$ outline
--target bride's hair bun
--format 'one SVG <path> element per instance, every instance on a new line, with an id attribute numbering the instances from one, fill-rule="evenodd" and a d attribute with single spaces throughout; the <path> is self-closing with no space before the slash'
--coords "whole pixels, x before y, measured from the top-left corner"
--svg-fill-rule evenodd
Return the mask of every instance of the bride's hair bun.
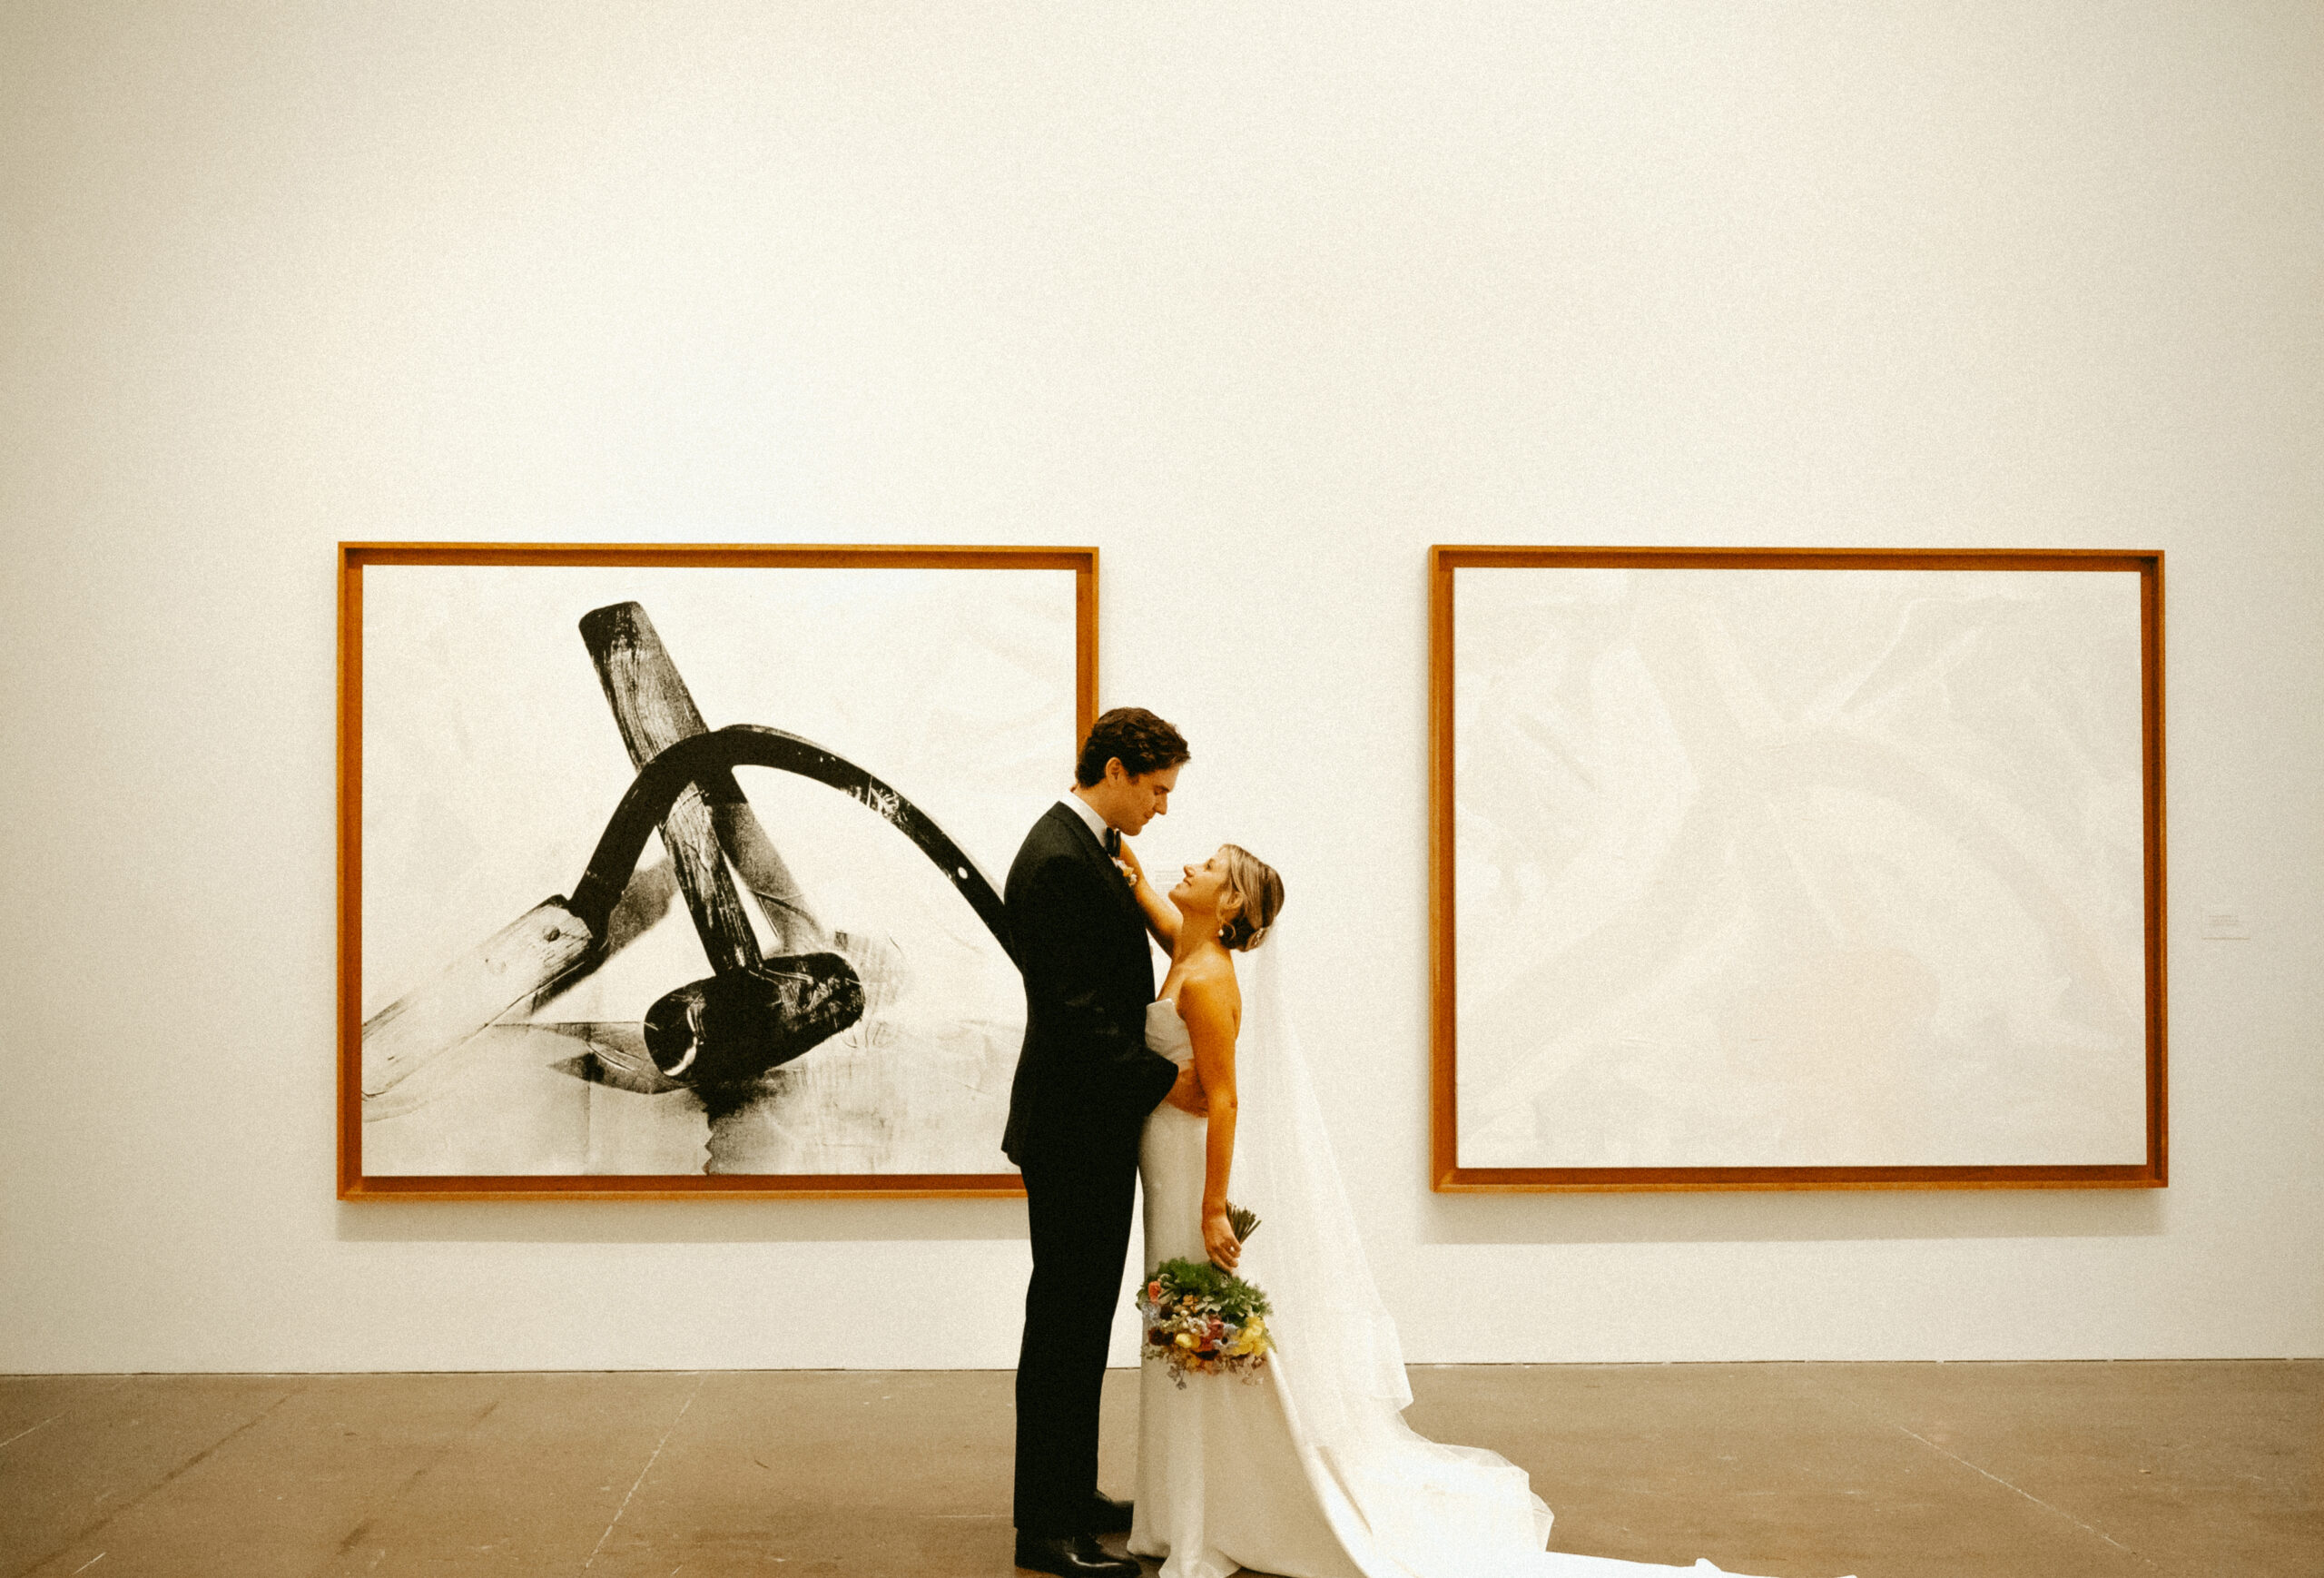
<path id="1" fill-rule="evenodd" d="M 1285 902 L 1285 886 L 1277 872 L 1240 846 L 1227 843 L 1221 848 L 1226 859 L 1226 879 L 1221 893 L 1222 908 L 1232 907 L 1234 912 L 1220 929 L 1219 941 L 1230 950 L 1247 951 L 1260 945 L 1277 917 Z"/>

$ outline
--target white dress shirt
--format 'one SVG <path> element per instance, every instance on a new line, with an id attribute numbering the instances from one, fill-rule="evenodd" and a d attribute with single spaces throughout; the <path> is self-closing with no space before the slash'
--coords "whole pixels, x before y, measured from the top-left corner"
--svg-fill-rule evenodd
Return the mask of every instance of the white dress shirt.
<path id="1" fill-rule="evenodd" d="M 1108 825 L 1101 814 L 1078 795 L 1069 793 L 1059 802 L 1076 814 L 1098 840 L 1102 850 L 1106 846 Z"/>

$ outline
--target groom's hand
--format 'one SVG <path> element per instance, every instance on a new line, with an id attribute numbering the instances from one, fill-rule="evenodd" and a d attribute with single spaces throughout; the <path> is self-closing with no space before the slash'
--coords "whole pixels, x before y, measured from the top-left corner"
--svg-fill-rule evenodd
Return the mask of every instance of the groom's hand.
<path id="1" fill-rule="evenodd" d="M 1209 1110 L 1199 1079 L 1190 1063 L 1180 1070 L 1176 1080 L 1165 1096 L 1166 1101 L 1195 1116 L 1206 1117 Z"/>

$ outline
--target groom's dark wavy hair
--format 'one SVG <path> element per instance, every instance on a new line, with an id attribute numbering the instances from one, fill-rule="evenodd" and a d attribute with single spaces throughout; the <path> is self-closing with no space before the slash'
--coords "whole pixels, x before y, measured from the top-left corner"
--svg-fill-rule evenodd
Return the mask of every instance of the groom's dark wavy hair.
<path id="1" fill-rule="evenodd" d="M 1098 717 L 1081 748 L 1076 769 L 1076 780 L 1082 787 L 1092 787 L 1103 780 L 1108 761 L 1118 757 L 1133 778 L 1189 761 L 1191 754 L 1184 738 L 1174 726 L 1148 710 L 1136 707 L 1112 709 Z"/>

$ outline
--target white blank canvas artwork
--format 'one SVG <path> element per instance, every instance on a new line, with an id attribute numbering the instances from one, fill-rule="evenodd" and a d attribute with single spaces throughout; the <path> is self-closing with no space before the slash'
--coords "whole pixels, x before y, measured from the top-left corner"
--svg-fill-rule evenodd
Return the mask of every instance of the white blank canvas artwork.
<path id="1" fill-rule="evenodd" d="M 367 1019 L 547 896 L 570 893 L 634 772 L 576 624 L 588 610 L 631 600 L 644 607 L 708 725 L 767 725 L 827 746 L 899 790 L 956 841 L 998 888 L 1022 834 L 1069 780 L 1078 732 L 1076 585 L 1071 570 L 376 565 L 363 570 L 361 1014 Z M 365 1107 L 362 1144 L 366 1174 L 994 1173 L 1024 1020 L 1021 982 L 996 939 L 927 856 L 878 814 L 828 786 L 779 772 L 742 767 L 734 776 L 824 926 L 865 940 L 884 964 L 861 1022 L 766 1076 L 747 1102 L 718 1104 L 684 1090 L 643 1093 L 585 1077 L 590 1039 L 633 1030 L 656 997 L 710 972 L 684 901 L 673 897 L 659 837 L 648 843 L 632 895 L 659 890 L 659 918 L 592 973 L 439 1057 Z"/>
<path id="2" fill-rule="evenodd" d="M 2122 572 L 1458 567 L 1452 583 L 1458 1165 L 1466 1168 L 1982 1166 L 2141 1163 L 2146 1153 L 2140 577 Z"/>

